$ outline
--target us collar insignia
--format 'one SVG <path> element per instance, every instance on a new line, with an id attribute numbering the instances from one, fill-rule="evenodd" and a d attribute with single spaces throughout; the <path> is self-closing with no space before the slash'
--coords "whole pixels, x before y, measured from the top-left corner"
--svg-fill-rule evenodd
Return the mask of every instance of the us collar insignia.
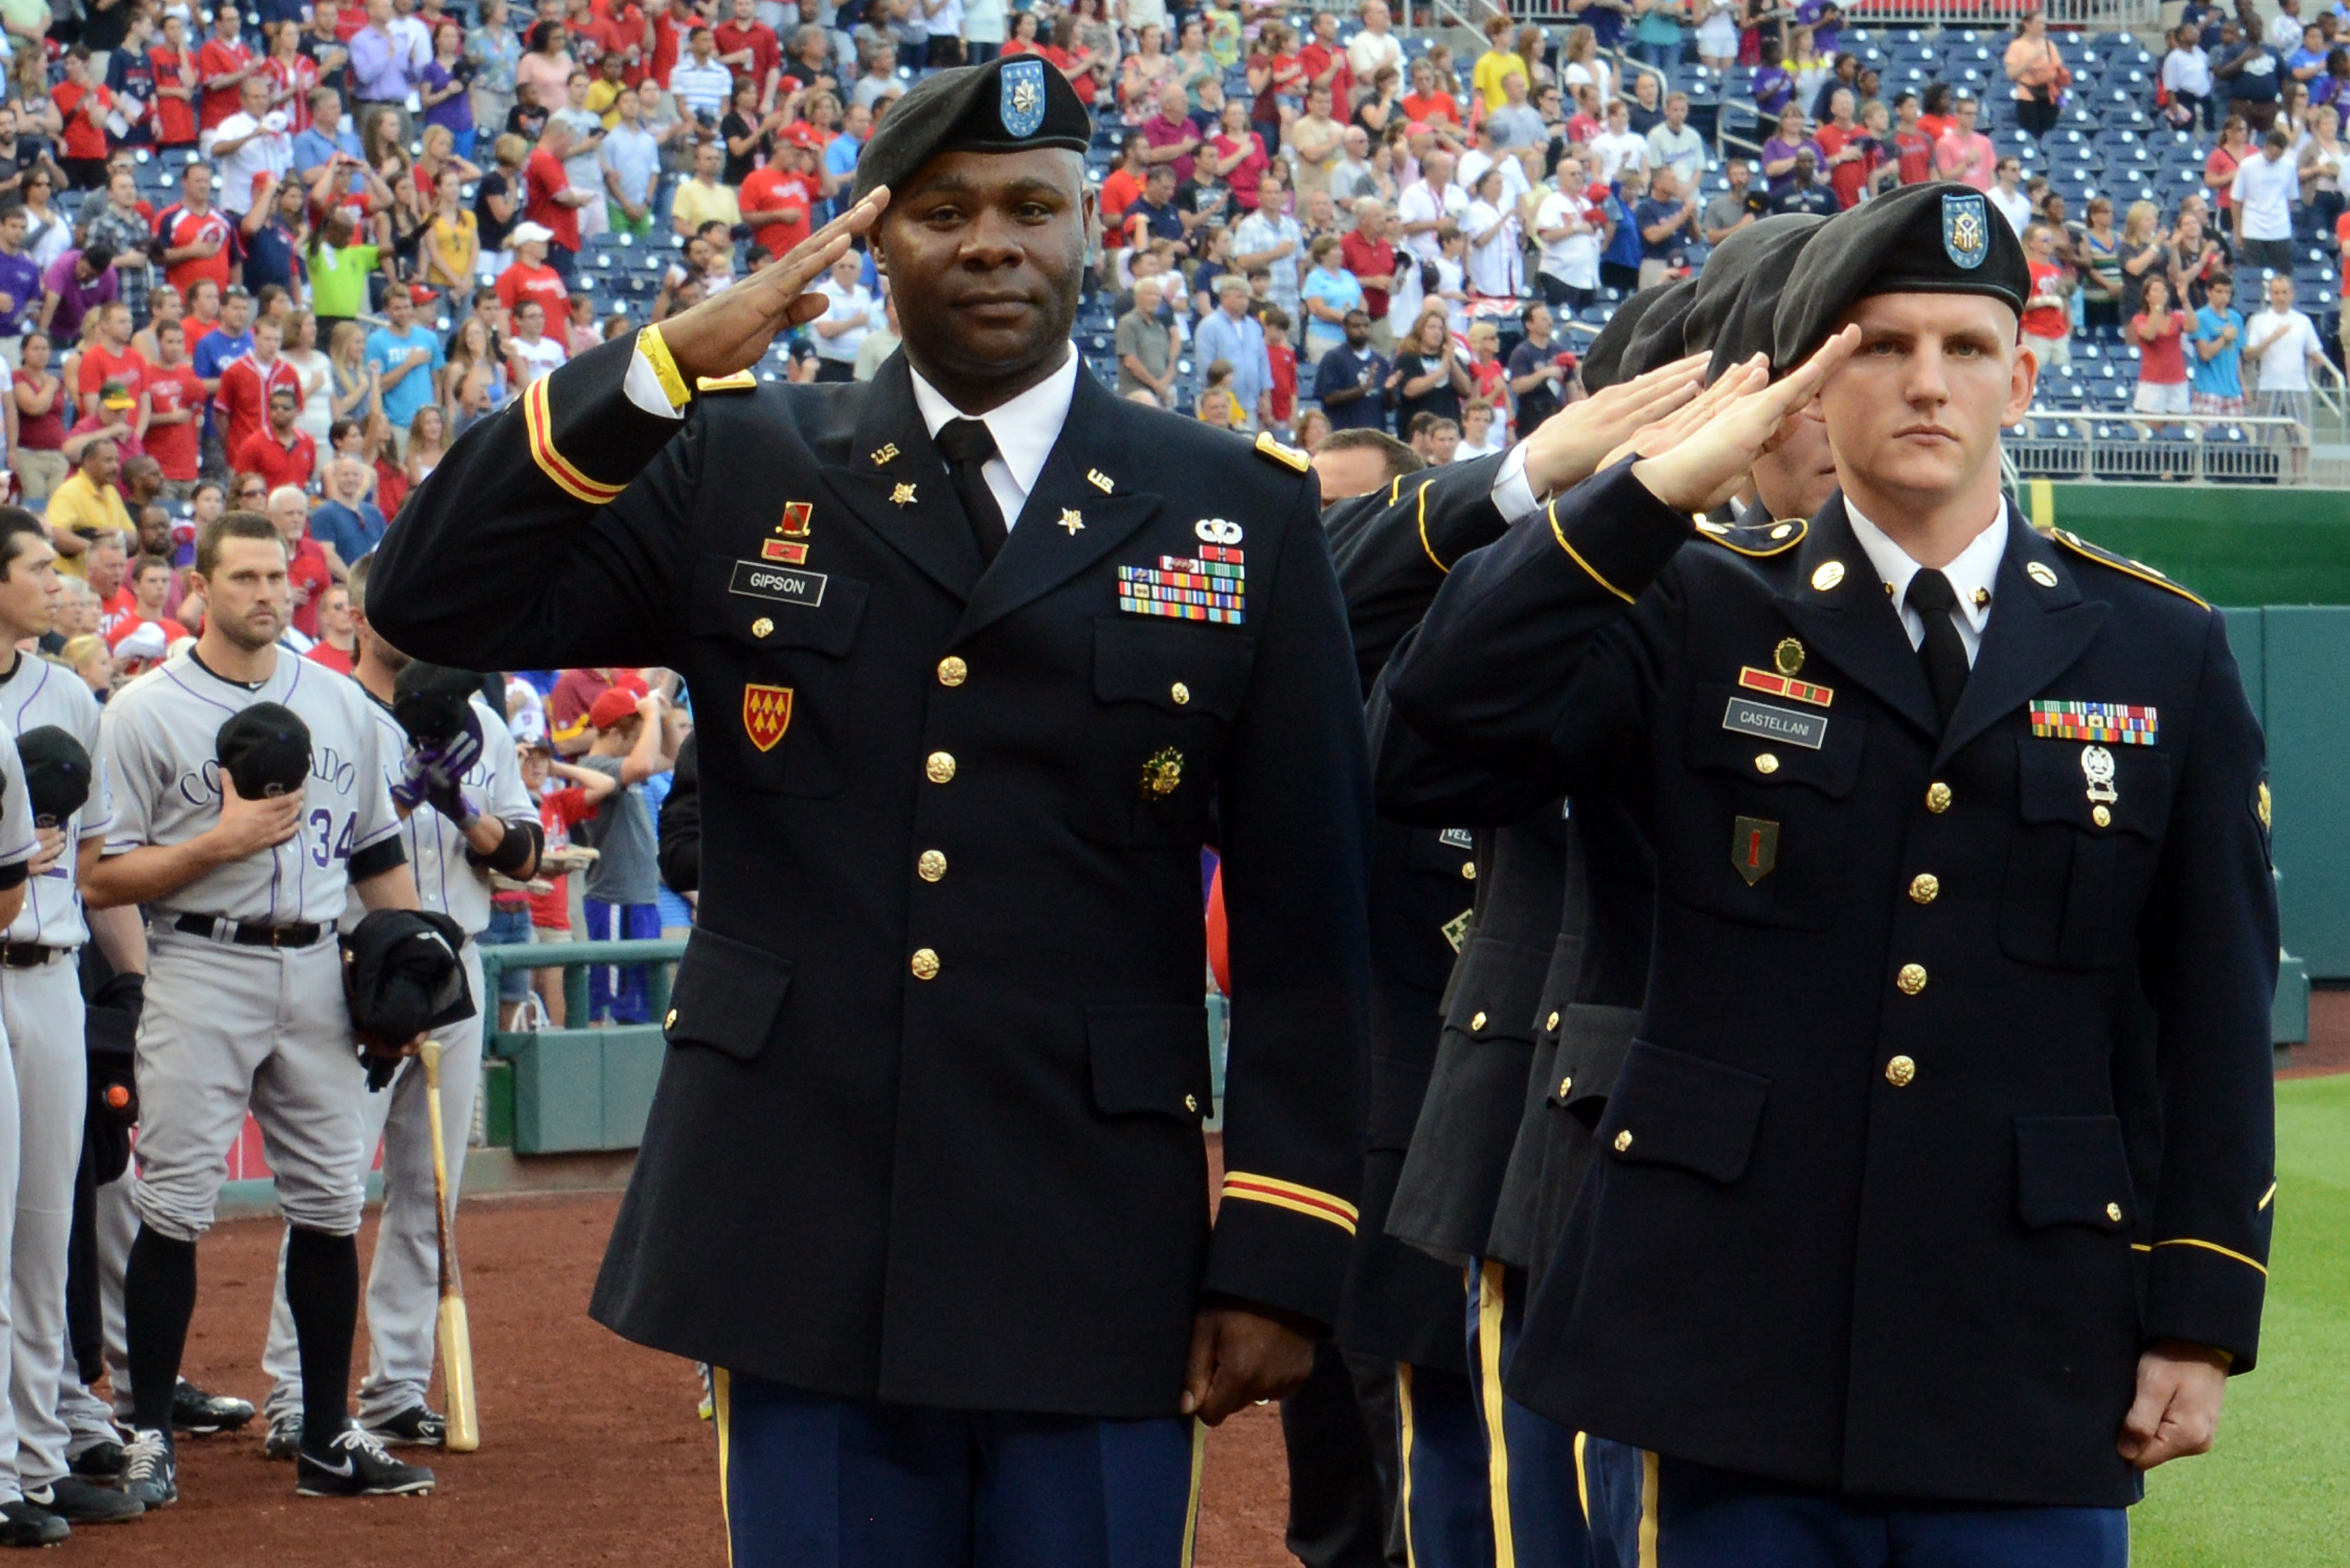
<path id="1" fill-rule="evenodd" d="M 1942 234 L 1946 254 L 1956 266 L 1970 271 L 1980 267 L 1987 257 L 1990 246 L 1986 197 L 1980 192 L 1949 193 L 1941 198 Z"/>
<path id="2" fill-rule="evenodd" d="M 1006 134 L 1018 140 L 1035 134 L 1045 116 L 1045 63 L 1041 57 L 1016 58 L 1002 68 L 999 79 L 999 119 Z"/>
<path id="3" fill-rule="evenodd" d="M 893 442 L 886 444 L 870 454 L 870 461 L 877 466 L 885 466 L 900 455 L 899 448 Z"/>
<path id="4" fill-rule="evenodd" d="M 1087 481 L 1105 494 L 1112 493 L 1114 481 L 1097 468 L 1089 471 L 1087 476 Z"/>
<path id="5" fill-rule="evenodd" d="M 2039 700 L 2028 705 L 2032 732 L 2036 738 L 2126 745 L 2155 745 L 2158 737 L 2158 715 L 2157 708 L 2108 702 Z"/>

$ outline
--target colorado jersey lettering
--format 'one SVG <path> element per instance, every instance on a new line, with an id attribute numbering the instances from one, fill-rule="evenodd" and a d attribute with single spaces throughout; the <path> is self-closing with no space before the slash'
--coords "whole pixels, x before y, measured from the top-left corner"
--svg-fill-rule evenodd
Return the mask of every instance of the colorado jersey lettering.
<path id="1" fill-rule="evenodd" d="M 63 668 L 45 659 L 19 654 L 13 670 L 0 679 L 0 722 L 13 737 L 51 724 L 72 735 L 93 758 L 90 794 L 83 807 L 64 824 L 67 847 L 55 865 L 40 876 L 30 878 L 24 909 L 5 933 L 8 941 L 61 948 L 78 947 L 88 939 L 78 879 L 77 848 L 84 841 L 109 832 L 114 820 L 106 768 L 99 759 L 101 709 L 87 687 Z M 6 802 L 0 802 L 0 815 L 14 821 Z M 20 803 L 30 832 L 29 799 Z M 14 829 L 0 826 L 0 836 L 14 839 Z M 11 761 L 16 761 L 14 745 L 8 746 Z"/>

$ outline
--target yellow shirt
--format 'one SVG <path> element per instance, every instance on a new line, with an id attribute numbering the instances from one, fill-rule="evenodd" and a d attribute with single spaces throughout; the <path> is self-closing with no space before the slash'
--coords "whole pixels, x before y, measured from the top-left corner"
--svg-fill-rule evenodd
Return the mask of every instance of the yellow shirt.
<path id="1" fill-rule="evenodd" d="M 685 219 L 690 226 L 687 233 L 709 222 L 723 222 L 731 226 L 741 224 L 741 215 L 735 191 L 723 184 L 706 185 L 695 179 L 689 179 L 677 186 L 672 202 L 672 217 Z"/>
<path id="2" fill-rule="evenodd" d="M 109 485 L 101 492 L 93 486 L 84 471 L 78 469 L 49 496 L 45 515 L 53 531 L 69 530 L 85 537 L 108 529 L 120 532 L 129 540 L 135 532 L 119 489 Z M 57 564 L 60 574 L 85 577 L 86 553 L 72 556 L 59 555 Z"/>
<path id="3" fill-rule="evenodd" d="M 1501 108 L 1507 100 L 1503 86 L 1503 78 L 1513 70 L 1526 80 L 1530 98 L 1534 78 L 1522 57 L 1513 52 L 1487 52 L 1477 60 L 1472 70 L 1472 87 L 1482 94 L 1487 112 Z"/>
<path id="4" fill-rule="evenodd" d="M 625 84 L 614 84 L 599 78 L 591 84 L 588 89 L 584 107 L 589 111 L 599 114 L 608 130 L 617 126 L 619 119 L 615 104 L 621 91 L 628 90 Z"/>

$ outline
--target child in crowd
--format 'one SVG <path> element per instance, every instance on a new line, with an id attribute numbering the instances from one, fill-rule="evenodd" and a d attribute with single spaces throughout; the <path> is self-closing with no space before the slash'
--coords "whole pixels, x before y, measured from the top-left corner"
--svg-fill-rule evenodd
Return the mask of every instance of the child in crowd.
<path id="1" fill-rule="evenodd" d="M 570 868 L 577 861 L 571 829 L 597 816 L 601 806 L 621 787 L 618 778 L 608 772 L 556 760 L 541 722 L 529 723 L 536 715 L 526 711 L 518 717 L 522 782 L 536 804 L 546 840 L 539 880 L 548 885 L 543 892 L 535 888 L 525 895 L 530 942 L 556 943 L 576 940 L 570 916 Z M 566 1005 L 561 968 L 533 971 L 533 982 L 541 998 L 550 1027 L 565 1027 Z M 524 998 L 501 995 L 501 1027 L 512 1028 Z"/>
<path id="2" fill-rule="evenodd" d="M 653 940 L 659 937 L 657 839 L 651 811 L 639 786 L 656 774 L 671 770 L 681 738 L 682 714 L 637 684 L 614 685 L 597 698 L 587 717 L 595 738 L 579 765 L 611 780 L 618 789 L 597 814 L 591 837 L 599 857 L 588 872 L 583 907 L 588 940 Z M 598 966 L 589 969 L 589 1024 L 643 1023 L 650 1019 L 645 966 Z"/>

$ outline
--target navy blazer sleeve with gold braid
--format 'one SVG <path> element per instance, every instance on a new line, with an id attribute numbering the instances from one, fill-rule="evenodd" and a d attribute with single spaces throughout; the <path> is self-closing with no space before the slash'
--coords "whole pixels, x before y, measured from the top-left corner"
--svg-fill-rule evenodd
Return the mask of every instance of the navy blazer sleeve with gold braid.
<path id="1" fill-rule="evenodd" d="M 1232 1028 L 1223 1120 L 1225 1175 L 1204 1287 L 1334 1324 L 1357 1216 L 1363 1064 L 1367 1058 L 1369 950 L 1367 910 L 1372 791 L 1360 711 L 1353 701 L 1346 613 L 1326 554 L 1314 484 L 1306 483 L 1284 531 L 1274 587 L 1279 607 L 1263 623 L 1252 687 L 1228 755 L 1220 796 L 1224 897 L 1232 958 Z M 1319 774 L 1301 811 L 1298 764 L 1305 757 Z M 1315 877 L 1280 867 L 1322 867 Z"/>
<path id="2" fill-rule="evenodd" d="M 1325 514 L 1324 522 L 1348 608 L 1360 683 L 1367 693 L 1402 638 L 1419 624 L 1451 565 L 1470 551 L 1499 536 L 1503 527 L 1491 491 L 1503 460 L 1497 456 L 1403 474 L 1382 490 L 1336 503 Z"/>
<path id="3" fill-rule="evenodd" d="M 601 344 L 538 381 L 501 412 L 468 430 L 412 497 L 380 548 L 370 588 L 370 620 L 396 645 L 415 657 L 463 668 L 523 668 L 660 664 L 671 656 L 683 592 L 681 500 L 692 493 L 697 454 L 693 422 L 649 415 L 628 400 L 622 388 L 635 350 L 632 337 Z"/>

